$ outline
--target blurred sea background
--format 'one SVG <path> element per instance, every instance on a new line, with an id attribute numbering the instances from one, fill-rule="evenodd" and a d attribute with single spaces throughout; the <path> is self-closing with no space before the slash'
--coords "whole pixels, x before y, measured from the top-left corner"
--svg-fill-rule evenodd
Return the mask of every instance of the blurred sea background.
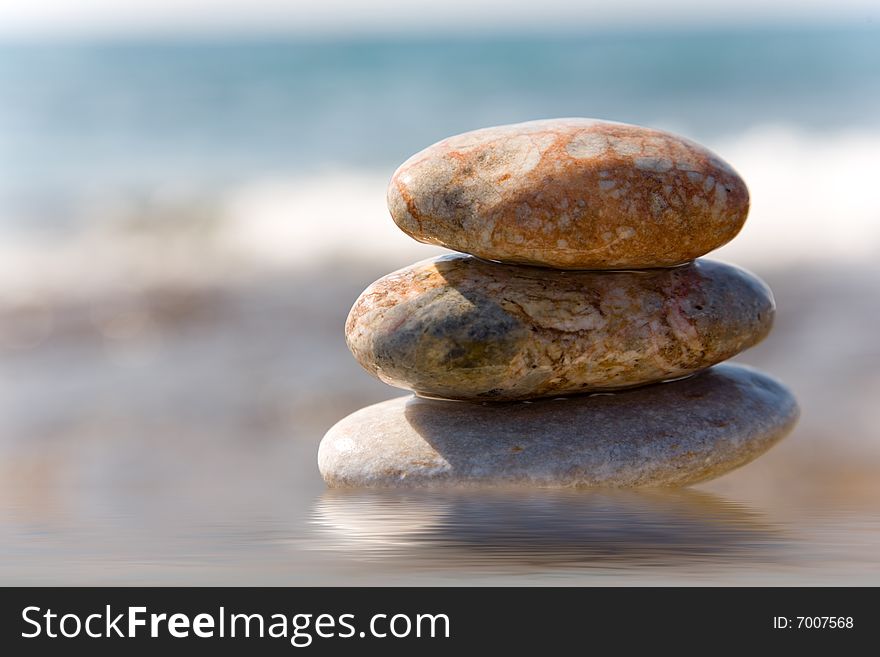
<path id="1" fill-rule="evenodd" d="M 0 26 L 0 577 L 4 583 L 254 584 L 469 583 L 637 584 L 641 583 L 880 584 L 880 340 L 880 199 L 876 182 L 880 144 L 880 11 L 865 4 L 841 18 L 829 7 L 822 20 L 673 21 L 521 23 L 475 29 L 292 31 L 31 32 Z M 326 492 L 314 456 L 323 432 L 348 412 L 399 393 L 361 372 L 343 344 L 343 321 L 357 294 L 375 278 L 439 250 L 413 242 L 394 227 L 385 207 L 384 190 L 394 168 L 414 152 L 446 136 L 479 127 L 556 116 L 588 116 L 648 125 L 681 133 L 714 149 L 742 174 L 752 193 L 751 217 L 737 240 L 710 256 L 748 267 L 772 285 L 778 304 L 777 326 L 768 341 L 737 358 L 789 383 L 804 412 L 795 432 L 763 458 L 736 472 L 688 491 L 401 494 Z"/>

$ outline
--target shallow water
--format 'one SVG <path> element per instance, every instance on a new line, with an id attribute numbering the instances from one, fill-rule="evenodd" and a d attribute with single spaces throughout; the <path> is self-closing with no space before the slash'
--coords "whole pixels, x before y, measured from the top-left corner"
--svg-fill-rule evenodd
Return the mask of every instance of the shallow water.
<path id="1" fill-rule="evenodd" d="M 178 509 L 166 490 L 160 503 L 101 495 L 102 504 L 83 490 L 65 501 L 81 507 L 77 513 L 49 513 L 36 519 L 23 508 L 3 508 L 0 577 L 5 584 L 257 584 L 270 585 L 461 584 L 633 585 L 646 584 L 880 584 L 880 514 L 876 509 L 856 508 L 843 503 L 818 513 L 812 508 L 787 508 L 784 520 L 771 510 L 698 490 L 637 492 L 611 491 L 511 491 L 342 493 L 317 489 L 268 508 L 238 508 L 220 517 L 208 494 L 202 508 L 189 502 Z"/>
<path id="2" fill-rule="evenodd" d="M 761 509 L 697 490 L 641 492 L 623 491 L 440 494 L 404 495 L 324 494 L 314 508 L 313 521 L 327 536 L 322 548 L 342 559 L 353 559 L 394 577 L 436 583 L 451 579 L 464 584 L 474 579 L 493 584 L 530 583 L 586 585 L 660 583 L 763 583 L 842 582 L 863 583 L 880 575 L 875 556 L 880 545 L 880 514 L 847 511 L 838 517 L 774 521 Z M 833 535 L 834 547 L 825 543 Z"/>

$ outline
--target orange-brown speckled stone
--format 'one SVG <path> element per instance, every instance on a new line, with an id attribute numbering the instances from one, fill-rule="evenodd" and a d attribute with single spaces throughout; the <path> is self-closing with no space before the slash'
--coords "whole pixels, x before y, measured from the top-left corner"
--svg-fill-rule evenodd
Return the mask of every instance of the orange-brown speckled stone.
<path id="1" fill-rule="evenodd" d="M 388 205 L 395 223 L 413 238 L 492 260 L 567 269 L 612 269 L 669 266 L 688 262 L 730 241 L 740 230 L 748 213 L 749 197 L 745 183 L 727 163 L 700 145 L 670 133 L 631 125 L 576 118 L 547 120 L 482 129 L 445 139 L 412 156 L 394 173 L 388 189 Z"/>
<path id="2" fill-rule="evenodd" d="M 363 367 L 386 383 L 432 397 L 471 400 L 517 400 L 628 387 L 684 376 L 722 361 L 759 342 L 770 330 L 775 308 L 770 290 L 756 277 L 734 266 L 702 260 L 675 268 L 624 272 L 557 271 L 533 267 L 500 265 L 459 254 L 424 261 L 385 276 L 369 286 L 352 307 L 346 326 L 347 345 Z"/>

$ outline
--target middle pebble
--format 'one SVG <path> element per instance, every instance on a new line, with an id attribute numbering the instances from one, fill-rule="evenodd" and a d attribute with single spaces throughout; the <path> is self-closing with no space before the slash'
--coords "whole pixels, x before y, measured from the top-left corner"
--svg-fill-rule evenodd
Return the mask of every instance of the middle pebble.
<path id="1" fill-rule="evenodd" d="M 756 277 L 736 267 L 703 259 L 676 268 L 617 272 L 563 271 L 488 263 L 467 255 L 451 255 L 420 262 L 379 279 L 364 291 L 353 306 L 346 324 L 346 340 L 355 357 L 363 367 L 386 383 L 432 397 L 467 400 L 517 400 L 623 388 L 684 376 L 725 360 L 762 340 L 771 328 L 775 307 L 770 289 Z"/>

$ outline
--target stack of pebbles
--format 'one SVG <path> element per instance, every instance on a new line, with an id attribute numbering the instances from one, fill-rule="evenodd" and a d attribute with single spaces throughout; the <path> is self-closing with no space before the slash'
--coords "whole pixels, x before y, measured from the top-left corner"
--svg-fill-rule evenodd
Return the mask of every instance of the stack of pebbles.
<path id="1" fill-rule="evenodd" d="M 737 267 L 697 258 L 733 239 L 744 223 L 749 203 L 746 185 L 729 165 L 700 145 L 664 132 L 623 124 L 581 119 L 557 119 L 484 129 L 446 139 L 413 156 L 394 173 L 388 192 L 389 209 L 397 225 L 414 239 L 463 252 L 418 263 L 378 279 L 359 296 L 346 322 L 346 339 L 361 366 L 386 383 L 417 393 L 364 408 L 338 422 L 324 437 L 319 450 L 319 467 L 328 486 L 340 487 L 452 485 L 603 486 L 685 485 L 719 476 L 756 458 L 791 430 L 799 412 L 790 391 L 773 379 L 748 367 L 720 363 L 762 340 L 771 329 L 775 301 L 764 282 Z"/>

